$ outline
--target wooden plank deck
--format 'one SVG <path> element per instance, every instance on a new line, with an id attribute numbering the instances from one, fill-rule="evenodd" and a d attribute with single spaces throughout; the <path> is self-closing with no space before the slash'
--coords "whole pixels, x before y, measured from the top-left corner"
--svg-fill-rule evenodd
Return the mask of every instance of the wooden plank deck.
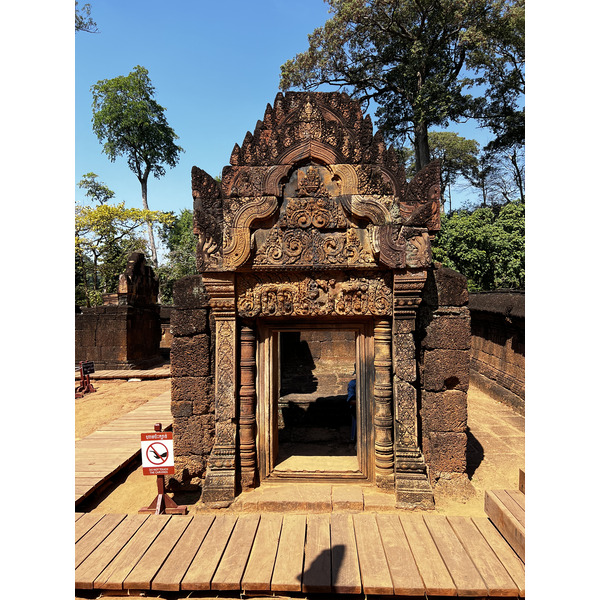
<path id="1" fill-rule="evenodd" d="M 75 502 L 76 506 L 104 484 L 118 471 L 137 457 L 140 452 L 140 434 L 154 431 L 154 423 L 161 422 L 164 431 L 172 427 L 172 418 L 170 404 L 170 392 L 165 392 L 122 417 L 105 425 L 90 435 L 75 442 Z"/>
<path id="2" fill-rule="evenodd" d="M 484 506 L 485 511 L 488 516 L 502 535 L 512 547 L 521 560 L 525 561 L 525 495 L 520 490 L 487 490 L 485 493 Z"/>
<path id="3" fill-rule="evenodd" d="M 487 519 L 433 515 L 379 514 L 225 514 L 173 515 L 76 515 L 76 589 L 185 591 L 190 590 L 227 590 L 240 593 L 317 592 L 406 596 L 503 597 L 524 598 L 524 564 Z"/>
<path id="4" fill-rule="evenodd" d="M 99 370 L 89 376 L 93 384 L 93 380 L 128 379 L 156 379 L 169 378 L 171 375 L 170 364 L 165 364 L 149 369 L 125 369 L 103 370 Z M 75 367 L 75 380 L 79 381 L 81 377 L 79 367 Z"/>

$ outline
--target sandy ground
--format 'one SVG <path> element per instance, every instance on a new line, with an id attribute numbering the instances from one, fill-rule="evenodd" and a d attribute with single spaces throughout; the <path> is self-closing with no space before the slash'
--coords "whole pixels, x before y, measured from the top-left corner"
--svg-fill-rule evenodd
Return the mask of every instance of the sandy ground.
<path id="1" fill-rule="evenodd" d="M 439 514 L 469 516 L 484 516 L 484 494 L 486 489 L 518 489 L 518 468 L 524 469 L 524 419 L 510 409 L 496 402 L 479 389 L 472 386 L 468 395 L 469 417 L 468 469 L 470 481 L 459 484 L 440 484 L 436 492 L 436 510 Z M 76 401 L 76 439 L 86 436 L 104 424 L 132 410 L 152 398 L 170 389 L 170 379 L 161 379 L 136 382 L 123 380 L 95 381 L 96 392 Z M 150 504 L 157 493 L 156 478 L 143 475 L 141 466 L 135 466 L 115 479 L 115 485 L 87 507 L 88 511 L 106 513 L 136 513 L 141 508 Z M 196 512 L 193 505 L 198 501 L 198 494 L 187 494 L 174 497 L 175 501 L 190 506 L 190 513 Z"/>

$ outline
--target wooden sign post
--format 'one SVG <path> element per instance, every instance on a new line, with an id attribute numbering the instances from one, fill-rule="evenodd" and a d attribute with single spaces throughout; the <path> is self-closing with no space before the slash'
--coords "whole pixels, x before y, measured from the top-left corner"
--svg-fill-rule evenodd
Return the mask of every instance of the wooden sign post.
<path id="1" fill-rule="evenodd" d="M 92 361 L 80 361 L 80 377 L 81 379 L 80 386 L 76 388 L 75 397 L 78 398 L 82 398 L 85 393 L 90 393 L 96 391 L 91 383 L 90 378 L 90 374 L 95 373 L 94 362 Z"/>
<path id="2" fill-rule="evenodd" d="M 157 475 L 158 495 L 150 505 L 140 509 L 138 513 L 169 514 L 187 514 L 187 507 L 178 505 L 165 493 L 165 475 L 174 473 L 173 438 L 172 432 L 162 432 L 162 423 L 157 423 L 154 427 L 155 433 L 141 434 L 141 447 L 143 475 Z"/>

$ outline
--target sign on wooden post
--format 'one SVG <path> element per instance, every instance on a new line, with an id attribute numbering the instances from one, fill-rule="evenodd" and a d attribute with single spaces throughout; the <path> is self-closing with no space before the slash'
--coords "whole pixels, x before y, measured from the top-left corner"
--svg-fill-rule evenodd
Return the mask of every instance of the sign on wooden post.
<path id="1" fill-rule="evenodd" d="M 161 475 L 174 474 L 173 437 L 173 432 L 156 432 L 152 433 L 141 433 L 141 447 L 143 475 Z"/>
<path id="2" fill-rule="evenodd" d="M 171 514 L 187 514 L 187 507 L 177 505 L 165 492 L 165 475 L 174 473 L 173 432 L 162 432 L 162 423 L 156 423 L 154 427 L 154 433 L 141 433 L 141 448 L 143 475 L 157 475 L 157 482 L 158 494 L 150 505 L 139 510 L 138 513 Z"/>

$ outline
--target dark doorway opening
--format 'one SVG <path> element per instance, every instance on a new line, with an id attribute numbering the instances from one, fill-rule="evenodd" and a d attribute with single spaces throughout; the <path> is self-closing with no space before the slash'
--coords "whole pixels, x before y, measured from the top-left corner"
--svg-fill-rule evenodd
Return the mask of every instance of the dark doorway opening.
<path id="1" fill-rule="evenodd" d="M 279 331 L 279 368 L 277 401 L 278 439 L 278 451 L 275 463 L 274 474 L 343 472 L 350 473 L 360 473 L 357 451 L 357 427 L 352 427 L 352 408 L 348 400 L 348 386 L 350 381 L 357 378 L 355 367 L 357 358 L 356 343 L 357 332 L 353 329 L 307 329 Z"/>

